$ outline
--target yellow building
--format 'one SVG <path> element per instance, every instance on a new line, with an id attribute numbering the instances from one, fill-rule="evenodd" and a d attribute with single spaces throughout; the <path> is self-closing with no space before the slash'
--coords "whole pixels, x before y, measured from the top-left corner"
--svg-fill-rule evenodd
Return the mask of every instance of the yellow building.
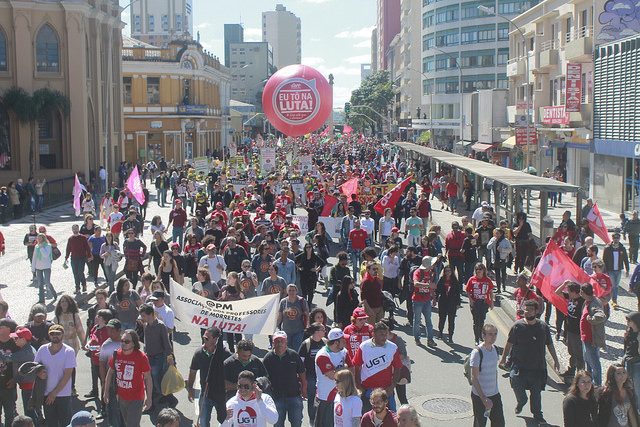
<path id="1" fill-rule="evenodd" d="M 0 182 L 4 185 L 9 181 L 33 173 L 36 178 L 46 178 L 53 187 L 57 178 L 73 177 L 74 172 L 97 173 L 99 166 L 105 166 L 108 171 L 117 171 L 117 162 L 121 159 L 122 147 L 119 143 L 122 137 L 121 78 L 121 30 L 124 24 L 119 19 L 121 10 L 117 0 L 45 1 L 20 1 L 0 0 Z M 37 90 L 45 88 L 57 91 L 69 100 L 70 108 L 67 115 L 60 108 L 29 122 L 19 121 L 19 114 L 4 99 L 7 91 L 14 88 L 22 89 L 28 98 Z M 34 128 L 34 141 L 30 138 Z"/>
<path id="2" fill-rule="evenodd" d="M 221 152 L 222 148 L 228 146 L 229 134 L 228 114 L 230 77 L 227 68 L 221 65 L 219 59 L 204 51 L 199 43 L 191 39 L 175 40 L 169 43 L 167 48 L 160 48 L 124 36 L 122 54 L 125 145 L 125 161 L 146 162 L 163 158 L 168 162 L 181 163 L 187 159 Z"/>

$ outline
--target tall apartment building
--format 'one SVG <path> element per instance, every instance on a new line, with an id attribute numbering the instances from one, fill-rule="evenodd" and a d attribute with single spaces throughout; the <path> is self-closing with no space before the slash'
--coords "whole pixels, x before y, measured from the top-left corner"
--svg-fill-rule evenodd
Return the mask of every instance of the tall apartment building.
<path id="1" fill-rule="evenodd" d="M 377 49 L 378 43 L 378 32 L 377 28 L 373 28 L 371 36 L 371 70 L 372 74 L 377 73 L 378 69 L 378 47 Z"/>
<path id="2" fill-rule="evenodd" d="M 271 47 L 267 42 L 245 42 L 243 43 L 231 43 L 229 47 L 230 52 L 229 57 L 230 61 L 231 83 L 231 99 L 245 103 L 256 105 L 261 112 L 261 94 L 264 86 L 269 77 L 274 73 L 273 54 Z"/>
<path id="3" fill-rule="evenodd" d="M 242 24 L 224 24 L 224 43 L 225 65 L 226 67 L 230 67 L 230 43 L 240 43 L 244 42 L 244 29 Z"/>
<path id="4" fill-rule="evenodd" d="M 172 40 L 185 38 L 194 36 L 193 25 L 193 0 L 138 0 L 131 3 L 131 37 L 158 47 L 167 46 Z"/>
<path id="5" fill-rule="evenodd" d="M 288 65 L 301 63 L 301 21 L 296 15 L 289 11 L 282 4 L 277 4 L 275 11 L 262 12 L 262 40 L 269 43 L 273 50 L 273 65 L 279 69 Z"/>
<path id="6" fill-rule="evenodd" d="M 534 6 L 538 0 L 483 0 L 479 2 L 461 2 L 457 0 L 424 0 L 422 10 L 422 74 L 423 72 L 422 104 L 430 107 L 426 108 L 426 116 L 433 124 L 434 134 L 431 140 L 440 148 L 453 149 L 454 144 L 461 139 L 459 122 L 463 119 L 462 128 L 467 127 L 471 120 L 460 112 L 460 89 L 464 93 L 471 93 L 481 89 L 508 88 L 509 82 L 505 70 L 509 57 L 509 24 L 499 17 L 485 14 L 478 9 L 478 4 L 491 8 L 501 15 L 513 19 L 517 14 Z M 462 73 L 462 88 L 460 88 L 460 69 Z"/>
<path id="7" fill-rule="evenodd" d="M 377 39 L 376 43 L 377 55 L 377 62 L 376 66 L 377 70 L 388 70 L 387 63 L 387 51 L 394 38 L 400 31 L 401 0 L 377 0 Z"/>

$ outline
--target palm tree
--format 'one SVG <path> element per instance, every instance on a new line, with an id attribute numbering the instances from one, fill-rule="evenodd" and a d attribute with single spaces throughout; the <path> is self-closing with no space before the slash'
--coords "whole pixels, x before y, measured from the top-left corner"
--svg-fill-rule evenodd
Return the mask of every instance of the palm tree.
<path id="1" fill-rule="evenodd" d="M 29 124 L 30 128 L 29 163 L 30 171 L 29 176 L 33 176 L 35 168 L 35 158 L 36 128 L 38 119 L 45 117 L 56 111 L 60 111 L 65 118 L 69 113 L 70 109 L 70 102 L 68 97 L 60 92 L 49 88 L 42 88 L 35 91 L 33 95 L 29 95 L 23 88 L 14 87 L 7 90 L 3 95 L 3 102 L 6 109 L 14 113 L 20 123 Z"/>

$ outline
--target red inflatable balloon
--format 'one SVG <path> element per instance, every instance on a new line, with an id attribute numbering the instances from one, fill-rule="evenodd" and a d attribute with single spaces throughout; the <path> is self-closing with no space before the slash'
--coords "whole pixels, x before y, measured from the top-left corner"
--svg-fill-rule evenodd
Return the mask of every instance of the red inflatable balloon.
<path id="1" fill-rule="evenodd" d="M 330 85 L 321 73 L 309 66 L 303 65 L 290 65 L 278 71 L 270 77 L 264 88 L 262 99 L 264 111 L 270 123 L 283 133 L 289 136 L 301 136 L 316 131 L 324 124 L 332 111 L 332 97 Z"/>

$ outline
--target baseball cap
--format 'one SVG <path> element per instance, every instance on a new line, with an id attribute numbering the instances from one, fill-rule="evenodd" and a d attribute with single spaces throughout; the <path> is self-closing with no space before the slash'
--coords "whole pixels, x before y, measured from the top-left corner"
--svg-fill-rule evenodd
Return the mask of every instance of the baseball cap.
<path id="1" fill-rule="evenodd" d="M 67 427 L 75 427 L 87 425 L 95 422 L 95 419 L 92 414 L 87 411 L 79 411 L 72 417 L 71 422 Z"/>
<path id="2" fill-rule="evenodd" d="M 216 246 L 213 244 L 209 244 L 208 246 L 207 244 L 206 251 L 212 251 L 216 249 Z"/>
<path id="3" fill-rule="evenodd" d="M 427 269 L 431 267 L 433 265 L 434 257 L 429 256 L 425 256 L 422 260 L 422 264 L 420 268 Z"/>
<path id="4" fill-rule="evenodd" d="M 15 338 L 24 338 L 28 340 L 32 340 L 32 335 L 31 331 L 27 328 L 23 327 L 19 327 L 15 332 L 10 334 L 10 337 Z"/>
<path id="5" fill-rule="evenodd" d="M 171 248 L 178 247 L 176 248 L 180 249 L 180 244 L 174 242 L 174 243 L 171 244 Z"/>
<path id="6" fill-rule="evenodd" d="M 329 331 L 328 336 L 328 340 L 331 341 L 339 339 L 343 337 L 344 336 L 344 332 L 339 328 L 333 328 Z"/>
<path id="7" fill-rule="evenodd" d="M 33 307 L 32 312 L 33 316 L 44 315 L 45 317 L 47 313 L 45 308 L 44 306 L 40 304 L 37 304 Z"/>
<path id="8" fill-rule="evenodd" d="M 395 227 L 394 226 L 391 230 L 391 232 L 398 232 L 400 231 L 399 228 Z"/>
<path id="9" fill-rule="evenodd" d="M 278 331 L 274 333 L 272 337 L 274 341 L 277 339 L 284 339 L 286 340 L 288 338 L 286 332 L 282 331 Z"/>
<path id="10" fill-rule="evenodd" d="M 356 308 L 355 308 L 352 314 L 354 318 L 359 319 L 365 319 L 369 317 L 363 308 L 359 307 L 358 307 Z"/>
<path id="11" fill-rule="evenodd" d="M 156 301 L 164 298 L 165 296 L 165 292 L 160 290 L 158 291 L 154 291 L 150 297 L 149 295 L 149 300 L 154 301 Z"/>
<path id="12" fill-rule="evenodd" d="M 489 207 L 489 205 L 487 201 L 483 201 L 481 204 L 482 207 Z"/>
<path id="13" fill-rule="evenodd" d="M 44 226 L 40 226 L 38 230 L 38 231 L 42 233 L 46 233 L 46 227 Z"/>
<path id="14" fill-rule="evenodd" d="M 245 209 L 242 213 L 243 216 L 250 216 L 250 212 L 246 210 Z"/>
<path id="15" fill-rule="evenodd" d="M 51 326 L 50 327 L 48 331 L 49 334 L 53 332 L 57 332 L 64 333 L 64 329 L 61 325 L 55 324 Z"/>
<path id="16" fill-rule="evenodd" d="M 182 200 L 180 199 L 176 199 L 175 202 L 177 204 L 182 204 Z"/>
<path id="17" fill-rule="evenodd" d="M 216 205 L 216 207 L 221 207 L 223 206 L 222 202 L 217 202 Z"/>
<path id="18" fill-rule="evenodd" d="M 106 325 L 107 327 L 111 327 L 115 329 L 121 329 L 122 327 L 122 325 L 119 319 L 117 319 L 113 318 L 109 320 Z"/>

